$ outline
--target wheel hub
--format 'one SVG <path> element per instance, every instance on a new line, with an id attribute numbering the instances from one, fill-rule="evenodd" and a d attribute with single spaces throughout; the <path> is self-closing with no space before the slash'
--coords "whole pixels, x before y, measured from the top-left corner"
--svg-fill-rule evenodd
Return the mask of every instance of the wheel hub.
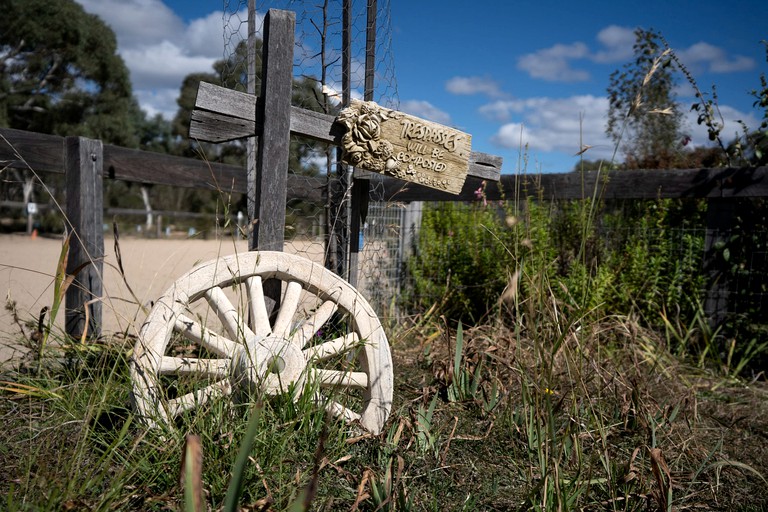
<path id="1" fill-rule="evenodd" d="M 239 384 L 242 388 L 250 393 L 263 392 L 270 395 L 275 395 L 288 392 L 291 388 L 298 397 L 303 390 L 304 375 L 306 367 L 306 360 L 301 350 L 295 345 L 284 339 L 275 337 L 267 337 L 248 341 L 233 358 L 232 369 L 235 383 Z"/>

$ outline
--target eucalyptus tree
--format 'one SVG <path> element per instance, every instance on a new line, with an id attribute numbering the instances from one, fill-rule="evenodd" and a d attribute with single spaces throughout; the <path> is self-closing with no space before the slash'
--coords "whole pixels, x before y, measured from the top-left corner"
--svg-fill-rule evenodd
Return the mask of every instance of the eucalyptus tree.
<path id="1" fill-rule="evenodd" d="M 624 154 L 626 168 L 664 168 L 675 167 L 683 153 L 685 138 L 682 128 L 683 115 L 675 98 L 676 79 L 671 51 L 666 48 L 659 34 L 653 31 L 640 28 L 635 30 L 634 59 L 611 74 L 608 88 L 609 108 L 606 132 Z"/>
<path id="2" fill-rule="evenodd" d="M 0 121 L 0 125 L 25 130 L 63 135 L 81 135 L 132 148 L 138 145 L 136 125 L 138 106 L 133 97 L 128 69 L 117 51 L 116 39 L 112 29 L 96 16 L 85 12 L 75 0 L 0 0 Z"/>

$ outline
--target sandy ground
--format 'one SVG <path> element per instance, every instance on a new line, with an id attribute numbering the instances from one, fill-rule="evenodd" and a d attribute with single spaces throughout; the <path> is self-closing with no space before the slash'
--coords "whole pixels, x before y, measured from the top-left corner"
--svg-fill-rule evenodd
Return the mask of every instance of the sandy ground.
<path id="1" fill-rule="evenodd" d="M 19 355 L 20 329 L 5 305 L 13 303 L 21 321 L 25 322 L 36 318 L 43 307 L 52 304 L 54 276 L 62 241 L 58 239 L 38 237 L 34 239 L 25 235 L 0 235 L 0 290 L 3 294 L 3 307 L 0 313 L 0 364 Z M 157 298 L 178 278 L 198 264 L 220 257 L 247 251 L 246 241 L 220 240 L 159 240 L 126 238 L 120 240 L 120 251 L 127 281 L 141 304 L 148 305 Z M 122 332 L 136 334 L 145 317 L 137 301 L 131 296 L 118 271 L 113 239 L 107 238 L 105 242 L 103 318 L 103 333 Z M 285 248 L 286 252 L 298 253 L 322 263 L 323 245 L 315 242 L 293 243 Z M 63 332 L 63 308 L 55 322 L 55 330 Z"/>

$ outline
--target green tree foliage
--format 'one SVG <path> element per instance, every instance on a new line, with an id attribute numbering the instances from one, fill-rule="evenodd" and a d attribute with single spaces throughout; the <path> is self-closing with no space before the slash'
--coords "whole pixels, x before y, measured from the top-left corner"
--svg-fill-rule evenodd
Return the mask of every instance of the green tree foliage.
<path id="1" fill-rule="evenodd" d="M 161 150 L 175 155 L 245 166 L 246 150 L 244 140 L 213 144 L 189 139 L 189 129 L 200 82 L 205 82 L 246 92 L 247 71 L 246 42 L 242 41 L 231 55 L 214 63 L 211 71 L 191 73 L 183 79 L 177 101 L 178 109 L 172 121 L 168 122 L 161 119 L 144 120 L 142 146 L 151 150 Z M 247 207 L 245 195 L 231 196 L 226 190 L 210 191 L 162 187 L 152 188 L 153 203 L 161 203 L 172 209 L 211 213 L 227 209 L 231 211 L 245 211 Z M 308 141 L 292 137 L 288 166 L 292 173 L 315 177 L 321 171 L 312 157 L 325 150 Z M 303 108 L 319 111 L 327 111 L 320 102 L 322 95 L 317 81 L 309 77 L 294 79 L 292 103 Z M 317 216 L 316 206 L 299 202 L 292 205 L 293 216 L 287 222 L 292 225 L 302 222 L 302 217 Z M 256 39 L 256 91 L 260 89 L 262 41 Z"/>
<path id="2" fill-rule="evenodd" d="M 615 168 L 615 164 L 609 160 L 604 159 L 600 159 L 592 160 L 582 159 L 573 166 L 572 172 L 593 171 L 603 171 L 612 170 Z"/>
<path id="3" fill-rule="evenodd" d="M 116 51 L 117 45 L 113 31 L 96 16 L 87 13 L 73 0 L 2 0 L 0 6 L 0 125 L 25 130 L 63 135 L 81 135 L 100 139 L 106 142 L 135 148 L 138 143 L 136 120 L 141 117 L 132 93 L 128 70 Z"/>
<path id="4" fill-rule="evenodd" d="M 760 76 L 760 88 L 751 91 L 751 95 L 756 99 L 752 105 L 762 111 L 762 122 L 758 128 L 745 136 L 748 142 L 745 156 L 752 166 L 768 165 L 768 80 L 764 72 Z M 768 63 L 768 41 L 761 41 L 765 47 L 766 55 L 766 60 Z"/>
<path id="5" fill-rule="evenodd" d="M 639 28 L 635 30 L 634 60 L 611 74 L 608 90 L 609 102 L 608 122 L 606 131 L 613 141 L 624 151 L 626 168 L 671 168 L 680 166 L 682 143 L 685 139 L 681 129 L 682 114 L 675 100 L 674 89 L 676 84 L 670 52 L 664 48 L 659 33 Z"/>

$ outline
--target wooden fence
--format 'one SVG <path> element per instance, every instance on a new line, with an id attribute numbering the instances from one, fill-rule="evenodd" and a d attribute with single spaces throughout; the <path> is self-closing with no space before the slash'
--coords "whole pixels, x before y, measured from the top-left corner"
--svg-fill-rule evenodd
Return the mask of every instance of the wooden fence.
<path id="1" fill-rule="evenodd" d="M 76 282 L 68 289 L 66 325 L 69 335 L 79 337 L 85 328 L 86 313 L 88 307 L 88 333 L 99 336 L 102 259 L 104 253 L 102 188 L 104 179 L 116 179 L 125 181 L 247 193 L 247 176 L 241 167 L 106 145 L 98 141 L 77 137 L 64 137 L 0 128 L 0 168 L 11 167 L 66 175 L 67 190 L 66 211 L 73 237 L 67 271 L 76 274 Z M 522 192 L 521 197 L 533 196 L 545 199 L 576 199 L 592 197 L 595 192 L 604 199 L 706 198 L 708 202 L 706 253 L 715 247 L 733 217 L 735 201 L 743 198 L 768 197 L 768 167 L 755 168 L 624 171 L 531 175 L 502 175 L 499 181 L 487 181 L 484 189 L 487 200 L 511 199 Z M 493 176 L 493 166 L 486 172 L 481 154 L 473 163 L 472 172 L 459 196 L 384 177 L 382 191 L 376 200 L 404 202 L 419 201 L 476 201 L 475 190 L 483 184 L 484 176 Z M 325 204 L 327 188 L 315 179 L 289 174 L 287 184 L 289 198 Z M 706 312 L 716 321 L 722 315 L 724 290 L 718 290 L 705 305 Z M 716 279 L 711 279 L 713 288 L 719 286 Z"/>
<path id="2" fill-rule="evenodd" d="M 743 200 L 768 197 L 768 166 L 746 168 L 703 168 L 699 169 L 594 171 L 533 175 L 502 175 L 498 182 L 487 181 L 483 186 L 484 197 L 489 201 L 534 198 L 544 200 L 575 200 L 592 198 L 602 200 L 706 199 L 707 205 L 703 261 L 701 270 L 706 279 L 707 287 L 703 303 L 704 312 L 713 327 L 720 325 L 729 314 L 729 297 L 738 290 L 730 289 L 735 285 L 726 279 L 728 260 L 720 255 L 735 234 L 734 230 Z M 396 182 L 390 181 L 385 184 L 384 196 L 389 200 L 409 201 L 456 201 L 457 197 L 434 190 L 418 190 L 414 188 L 404 188 Z M 464 201 L 478 201 L 475 192 L 483 180 L 471 179 L 458 199 Z M 766 255 L 752 255 L 755 261 L 761 261 Z M 763 268 L 756 268 L 755 272 L 764 272 Z"/>

